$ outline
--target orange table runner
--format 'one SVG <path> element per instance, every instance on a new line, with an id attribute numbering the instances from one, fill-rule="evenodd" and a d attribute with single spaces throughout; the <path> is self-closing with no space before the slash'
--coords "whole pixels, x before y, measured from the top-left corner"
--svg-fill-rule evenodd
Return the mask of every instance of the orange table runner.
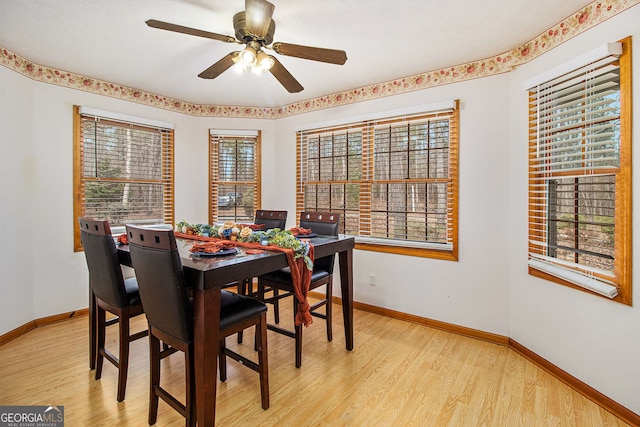
<path id="1" fill-rule="evenodd" d="M 274 245 L 269 245 L 265 246 L 257 242 L 246 242 L 234 241 L 212 237 L 208 237 L 197 235 L 191 235 L 179 232 L 175 232 L 175 236 L 179 238 L 200 241 L 215 241 L 228 244 L 234 244 L 241 247 L 285 252 L 291 273 L 295 296 L 298 301 L 298 310 L 295 320 L 295 324 L 307 326 L 314 322 L 310 313 L 310 306 L 307 300 L 312 272 L 307 268 L 303 257 L 294 260 L 294 254 L 292 249 L 288 248 L 284 248 Z M 308 256 L 314 261 L 314 252 L 313 245 L 310 244 Z"/>

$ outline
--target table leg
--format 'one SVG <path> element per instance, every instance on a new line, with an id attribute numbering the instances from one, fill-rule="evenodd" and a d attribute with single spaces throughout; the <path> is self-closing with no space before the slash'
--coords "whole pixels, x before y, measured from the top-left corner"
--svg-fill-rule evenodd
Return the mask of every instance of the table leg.
<path id="1" fill-rule="evenodd" d="M 353 350 L 354 345 L 353 322 L 353 264 L 352 260 L 353 256 L 353 250 L 351 249 L 339 253 L 340 277 L 341 283 L 342 303 L 343 317 L 345 333 L 346 349 L 350 351 Z"/>
<path id="2" fill-rule="evenodd" d="M 215 413 L 217 378 L 217 360 L 219 341 L 219 332 L 221 293 L 220 287 L 204 290 L 194 289 L 193 307 L 194 311 L 194 341 L 195 363 L 195 388 L 197 419 L 197 426 L 215 426 Z"/>
<path id="3" fill-rule="evenodd" d="M 92 370 L 96 368 L 97 348 L 97 323 L 96 318 L 97 312 L 95 295 L 92 289 L 91 284 L 89 284 L 89 305 L 88 309 L 89 313 L 89 346 L 90 368 Z"/>

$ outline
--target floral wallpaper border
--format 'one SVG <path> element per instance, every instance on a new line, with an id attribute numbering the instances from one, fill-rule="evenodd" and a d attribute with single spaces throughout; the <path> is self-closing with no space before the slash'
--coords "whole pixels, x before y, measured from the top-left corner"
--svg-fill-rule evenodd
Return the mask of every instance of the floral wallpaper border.
<path id="1" fill-rule="evenodd" d="M 0 65 L 38 81 L 148 105 L 194 116 L 214 117 L 275 119 L 409 92 L 508 72 L 559 45 L 575 36 L 640 3 L 640 0 L 596 0 L 530 41 L 507 52 L 488 58 L 454 66 L 324 96 L 279 107 L 270 108 L 193 104 L 128 87 L 36 64 L 0 46 Z"/>

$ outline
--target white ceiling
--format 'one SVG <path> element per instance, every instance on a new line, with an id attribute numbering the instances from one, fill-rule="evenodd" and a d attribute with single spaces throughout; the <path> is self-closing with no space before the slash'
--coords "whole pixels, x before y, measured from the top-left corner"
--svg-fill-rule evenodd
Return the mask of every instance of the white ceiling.
<path id="1" fill-rule="evenodd" d="M 75 73 L 191 103 L 234 106 L 275 107 L 498 55 L 525 43 L 589 4 L 593 0 L 315 0 L 269 0 L 276 5 L 273 18 L 276 22 L 274 41 L 345 50 L 349 60 L 342 66 L 277 55 L 279 60 L 305 88 L 301 93 L 290 94 L 270 75 L 237 74 L 232 68 L 211 81 L 196 76 L 231 51 L 239 50 L 238 45 L 147 27 L 145 20 L 155 19 L 226 35 L 234 35 L 232 16 L 245 8 L 242 0 L 0 0 L 0 45 L 37 64 Z"/>

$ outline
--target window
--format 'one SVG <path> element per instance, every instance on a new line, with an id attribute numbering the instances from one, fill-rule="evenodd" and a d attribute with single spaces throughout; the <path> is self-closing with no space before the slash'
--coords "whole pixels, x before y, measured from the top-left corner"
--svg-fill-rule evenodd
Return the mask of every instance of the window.
<path id="1" fill-rule="evenodd" d="M 530 274 L 569 286 L 603 295 L 626 304 L 631 304 L 631 104 L 629 39 L 619 44 L 606 47 L 607 53 L 617 51 L 534 87 L 530 89 L 529 122 L 529 269 Z"/>
<path id="2" fill-rule="evenodd" d="M 260 205 L 260 136 L 258 131 L 211 131 L 209 149 L 210 159 L 209 166 L 210 180 L 209 203 L 209 216 L 211 224 L 222 221 L 247 222 L 253 222 L 255 211 Z"/>
<path id="3" fill-rule="evenodd" d="M 450 102 L 445 110 L 406 116 L 371 120 L 331 127 L 297 132 L 298 165 L 297 170 L 297 211 L 331 211 L 341 213 L 341 233 L 356 236 L 357 248 L 362 249 L 447 259 L 457 259 L 458 131 L 458 114 L 457 102 Z"/>
<path id="4" fill-rule="evenodd" d="M 83 216 L 109 220 L 112 226 L 123 226 L 127 224 L 153 224 L 174 222 L 173 185 L 173 132 L 172 125 L 84 108 L 75 106 L 74 111 L 74 245 L 76 250 L 81 250 L 80 234 L 77 218 Z"/>

